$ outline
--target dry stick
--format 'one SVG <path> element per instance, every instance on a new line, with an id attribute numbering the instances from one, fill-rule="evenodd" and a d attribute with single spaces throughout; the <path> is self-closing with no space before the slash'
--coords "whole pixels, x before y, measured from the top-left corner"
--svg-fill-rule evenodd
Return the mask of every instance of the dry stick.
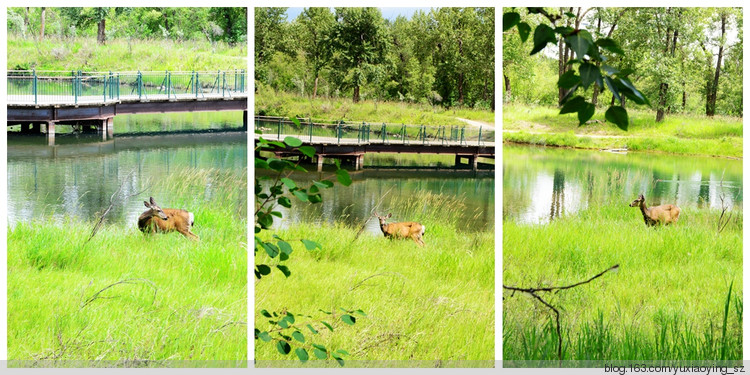
<path id="1" fill-rule="evenodd" d="M 507 286 L 503 283 L 503 288 L 512 291 L 514 295 L 516 291 L 529 294 L 553 311 L 556 316 L 556 331 L 558 335 L 558 358 L 561 363 L 562 361 L 562 341 L 560 323 L 560 314 L 558 310 L 535 293 L 540 292 L 550 292 L 554 291 L 556 292 L 573 288 L 590 282 L 602 276 L 609 271 L 617 270 L 619 268 L 619 264 L 615 265 L 584 281 L 569 285 L 563 286 L 544 287 L 536 288 L 523 288 L 511 286 Z"/>
<path id="2" fill-rule="evenodd" d="M 122 188 L 125 183 L 133 173 L 135 171 L 131 171 L 126 177 L 115 192 L 111 196 L 109 200 L 109 206 L 99 218 L 91 233 L 89 237 L 84 244 L 84 245 L 88 243 L 96 234 L 100 228 L 103 223 L 105 217 L 114 206 L 113 198 L 120 192 Z M 126 196 L 125 199 L 141 194 L 147 190 L 150 189 L 151 185 L 148 185 L 142 190 L 136 193 Z"/>
<path id="3" fill-rule="evenodd" d="M 382 203 L 383 200 L 387 195 L 393 188 L 395 185 L 389 188 L 380 198 L 380 199 L 376 205 L 371 209 L 370 214 L 361 227 L 350 244 L 350 245 L 354 243 L 355 242 L 366 227 L 366 225 L 373 216 L 374 213 L 379 207 Z"/>
<path id="4" fill-rule="evenodd" d="M 156 298 L 157 293 L 158 289 L 154 283 L 147 279 L 139 278 L 137 279 L 127 279 L 116 282 L 105 287 L 101 289 L 91 296 L 81 307 L 81 309 L 85 307 L 97 299 L 111 298 L 113 297 L 99 297 L 99 295 L 108 289 L 121 284 L 132 284 L 145 283 L 152 287 L 154 291 L 152 302 L 152 305 Z"/>

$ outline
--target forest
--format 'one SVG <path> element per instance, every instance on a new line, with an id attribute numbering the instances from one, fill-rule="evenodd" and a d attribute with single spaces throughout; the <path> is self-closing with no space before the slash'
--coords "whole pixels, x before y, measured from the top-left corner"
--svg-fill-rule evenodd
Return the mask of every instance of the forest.
<path id="1" fill-rule="evenodd" d="M 245 43 L 247 38 L 247 8 L 221 8 L 217 7 L 193 8 L 161 7 L 91 7 L 87 8 L 75 7 L 56 8 L 44 7 L 35 8 L 23 7 L 9 7 L 7 11 L 8 32 L 17 36 L 42 38 L 54 36 L 59 37 L 88 37 L 95 36 L 100 44 L 106 43 L 107 39 L 118 38 L 192 40 L 206 40 L 210 42 L 222 41 L 230 44 Z"/>
<path id="2" fill-rule="evenodd" d="M 602 56 L 604 64 L 597 62 L 604 72 L 616 67 L 622 72 L 627 71 L 630 79 L 650 101 L 650 109 L 656 122 L 661 122 L 671 114 L 688 114 L 742 116 L 743 16 L 740 8 L 574 8 L 546 8 L 542 10 L 519 8 L 511 11 L 519 15 L 524 26 L 505 29 L 503 36 L 503 86 L 505 103 L 537 104 L 544 106 L 557 106 L 562 104 L 567 90 L 557 80 L 573 69 L 581 60 L 562 39 L 531 56 L 532 47 L 542 35 L 536 32 L 530 37 L 531 30 L 542 24 L 560 28 L 570 28 L 606 41 L 613 41 L 620 46 L 614 49 L 597 42 L 604 52 Z M 615 104 L 615 97 L 603 85 L 595 84 L 583 90 L 584 99 L 596 106 L 603 108 Z M 624 97 L 622 106 L 629 108 L 632 103 Z"/>
<path id="3" fill-rule="evenodd" d="M 355 104 L 361 100 L 388 101 L 437 105 L 447 108 L 462 107 L 494 110 L 495 102 L 494 87 L 494 43 L 495 13 L 493 8 L 434 8 L 428 12 L 419 10 L 410 19 L 400 16 L 392 20 L 385 19 L 379 8 L 306 8 L 293 20 L 287 19 L 287 8 L 255 8 L 255 71 L 256 89 L 265 87 L 306 97 L 350 97 Z"/>

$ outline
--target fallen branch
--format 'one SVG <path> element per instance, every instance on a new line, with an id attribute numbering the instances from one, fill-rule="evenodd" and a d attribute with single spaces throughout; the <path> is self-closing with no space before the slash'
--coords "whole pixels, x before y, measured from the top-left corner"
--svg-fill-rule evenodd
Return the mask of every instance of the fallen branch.
<path id="1" fill-rule="evenodd" d="M 152 288 L 154 292 L 152 300 L 152 305 L 155 301 L 158 289 L 155 284 L 151 281 L 147 279 L 125 279 L 127 280 L 122 280 L 109 285 L 101 289 L 95 293 L 83 303 L 80 309 L 82 309 L 91 303 L 98 299 L 104 299 L 115 298 L 113 297 L 100 297 L 100 294 L 109 289 L 115 286 L 123 284 L 136 284 L 143 283 L 148 284 Z"/>
<path id="2" fill-rule="evenodd" d="M 354 243 L 365 229 L 367 224 L 381 204 L 383 200 L 393 188 L 395 185 L 389 188 L 383 195 L 381 195 L 380 199 L 376 205 L 371 209 L 370 214 L 361 227 L 350 244 L 350 245 Z"/>
<path id="3" fill-rule="evenodd" d="M 539 292 L 556 292 L 569 289 L 586 284 L 602 276 L 607 272 L 617 270 L 619 267 L 619 263 L 609 268 L 592 277 L 587 280 L 572 284 L 563 286 L 557 286 L 533 288 L 524 288 L 512 286 L 507 286 L 503 283 L 503 289 L 512 291 L 511 298 L 516 292 L 520 292 L 529 294 L 555 313 L 556 326 L 556 330 L 558 338 L 558 358 L 561 363 L 562 359 L 562 340 L 560 322 L 560 314 L 559 310 L 546 301 L 537 294 Z"/>
<path id="4" fill-rule="evenodd" d="M 103 223 L 105 217 L 110 211 L 114 205 L 114 197 L 121 191 L 123 186 L 125 183 L 133 173 L 132 170 L 125 178 L 116 191 L 110 196 L 109 203 L 108 207 L 99 218 L 87 240 L 84 243 L 84 245 L 90 241 L 96 234 L 100 228 Z M 131 197 L 139 195 L 147 190 L 151 187 L 150 185 L 145 188 L 137 193 L 131 194 L 125 197 L 126 200 Z"/>

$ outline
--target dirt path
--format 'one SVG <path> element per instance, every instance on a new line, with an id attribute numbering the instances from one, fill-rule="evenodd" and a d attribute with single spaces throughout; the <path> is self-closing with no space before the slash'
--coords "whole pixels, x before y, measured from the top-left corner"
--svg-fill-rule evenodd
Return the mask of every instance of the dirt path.
<path id="1" fill-rule="evenodd" d="M 496 125 L 481 121 L 472 120 L 461 118 L 456 117 L 456 119 L 461 121 L 469 125 L 478 129 L 481 127 L 487 129 L 495 130 L 495 126 Z"/>
<path id="2" fill-rule="evenodd" d="M 636 136 L 628 136 L 612 135 L 590 134 L 582 134 L 574 133 L 575 136 L 581 138 L 579 137 L 599 138 L 597 139 L 611 138 L 615 139 L 622 138 L 636 138 Z M 522 130 L 528 134 L 545 134 L 550 135 L 556 133 L 550 132 L 534 131 L 530 131 Z M 521 132 L 521 130 L 503 130 L 503 132 L 508 133 L 516 133 Z"/>

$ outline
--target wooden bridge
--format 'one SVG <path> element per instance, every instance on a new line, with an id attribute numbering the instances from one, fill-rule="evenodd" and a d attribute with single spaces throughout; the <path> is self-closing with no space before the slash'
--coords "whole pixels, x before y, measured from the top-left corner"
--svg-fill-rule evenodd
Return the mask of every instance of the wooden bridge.
<path id="1" fill-rule="evenodd" d="M 417 126 L 408 131 L 408 125 L 389 125 L 374 126 L 366 124 L 307 124 L 287 122 L 284 134 L 281 125 L 276 129 L 268 127 L 272 124 L 284 124 L 284 121 L 263 119 L 256 117 L 256 128 L 261 134 L 255 133 L 256 142 L 261 136 L 265 139 L 283 141 L 288 135 L 302 140 L 303 145 L 315 147 L 317 160 L 306 160 L 311 163 L 317 163 L 318 172 L 322 170 L 324 159 L 329 158 L 339 159 L 354 166 L 356 171 L 362 168 L 364 155 L 368 153 L 454 154 L 455 166 L 470 168 L 475 171 L 480 167 L 479 158 L 495 159 L 494 131 L 490 133 L 485 132 L 483 139 L 480 131 L 475 133 L 463 131 L 458 133 L 455 126 L 448 135 L 447 128 Z M 297 157 L 305 159 L 304 155 L 293 147 L 273 151 L 279 157 Z M 335 136 L 314 135 L 314 133 L 334 133 Z"/>
<path id="2" fill-rule="evenodd" d="M 244 70 L 226 72 L 126 72 L 108 73 L 12 71 L 8 72 L 7 126 L 20 125 L 23 133 L 46 133 L 48 145 L 54 145 L 56 124 L 76 126 L 85 131 L 99 132 L 104 140 L 113 136 L 113 118 L 119 114 L 138 114 L 176 112 L 219 111 L 243 111 L 243 128 L 247 128 L 247 99 L 246 74 Z"/>

